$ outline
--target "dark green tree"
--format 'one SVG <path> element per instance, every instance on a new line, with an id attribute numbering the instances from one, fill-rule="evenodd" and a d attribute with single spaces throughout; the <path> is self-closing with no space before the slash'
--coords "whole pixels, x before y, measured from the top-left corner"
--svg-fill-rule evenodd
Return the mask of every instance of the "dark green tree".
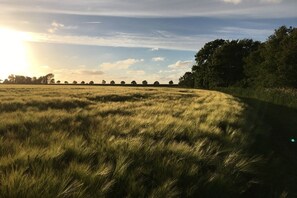
<path id="1" fill-rule="evenodd" d="M 194 74 L 191 72 L 186 72 L 183 76 L 179 78 L 179 86 L 183 87 L 187 87 L 192 88 L 194 87 Z"/>
<path id="2" fill-rule="evenodd" d="M 283 26 L 276 30 L 274 34 L 270 36 L 266 42 L 262 44 L 260 48 L 249 55 L 246 59 L 245 69 L 245 73 L 248 77 L 248 81 L 250 85 L 254 86 L 267 87 L 297 87 L 297 28 L 295 28 Z"/>

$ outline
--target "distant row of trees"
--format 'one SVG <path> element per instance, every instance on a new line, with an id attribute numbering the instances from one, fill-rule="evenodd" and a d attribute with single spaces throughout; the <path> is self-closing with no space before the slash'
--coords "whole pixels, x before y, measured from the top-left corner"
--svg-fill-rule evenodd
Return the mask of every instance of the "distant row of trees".
<path id="1" fill-rule="evenodd" d="M 36 77 L 31 77 L 19 75 L 14 75 L 12 74 L 8 76 L 9 77 L 2 82 L 5 84 L 47 84 L 54 83 L 54 74 L 51 73 L 44 76 Z"/>
<path id="2" fill-rule="evenodd" d="M 297 28 L 295 28 L 282 26 L 263 43 L 249 39 L 239 40 L 231 40 L 233 41 L 219 39 L 206 43 L 202 49 L 195 55 L 196 64 L 192 67 L 192 71 L 185 73 L 179 80 L 179 85 L 184 87 L 207 88 L 236 86 L 245 87 L 282 87 L 297 88 Z"/>
<path id="3" fill-rule="evenodd" d="M 55 75 L 51 73 L 44 76 L 38 77 L 40 78 L 32 77 L 17 75 L 9 75 L 8 78 L 3 81 L 4 84 L 61 84 L 63 83 L 59 80 L 55 81 L 54 76 Z M 94 83 L 94 81 L 90 81 L 89 83 L 84 82 L 86 81 L 81 81 L 80 84 L 85 84 L 93 85 Z M 109 82 L 111 85 L 115 85 L 117 83 L 113 80 Z M 145 79 L 143 82 L 142 80 L 142 85 L 148 85 L 148 83 Z M 134 79 L 131 83 L 131 85 L 137 85 L 137 83 Z M 159 85 L 161 84 L 157 81 L 156 81 L 152 84 L 155 85 Z M 169 81 L 169 85 L 173 85 L 175 83 L 172 81 L 173 80 Z M 125 85 L 126 83 L 125 81 L 121 81 L 120 83 L 121 85 Z M 79 84 L 75 79 L 72 83 L 73 84 Z M 104 80 L 102 80 L 102 84 L 106 84 L 108 83 Z M 71 84 L 67 81 L 64 81 L 64 84 Z"/>
<path id="4" fill-rule="evenodd" d="M 137 85 L 137 82 L 134 80 L 129 84 L 133 85 Z M 143 82 L 142 80 L 142 85 L 148 85 L 148 83 L 145 79 Z M 152 84 L 155 85 L 160 85 L 159 81 L 156 81 Z M 116 84 L 115 81 L 112 80 L 110 83 L 111 85 L 115 85 Z M 121 81 L 120 83 L 121 85 L 125 85 L 126 83 L 125 81 Z M 167 84 L 171 85 L 175 84 L 174 83 L 172 80 Z M 102 84 L 106 84 L 108 83 L 104 80 L 102 80 Z"/>

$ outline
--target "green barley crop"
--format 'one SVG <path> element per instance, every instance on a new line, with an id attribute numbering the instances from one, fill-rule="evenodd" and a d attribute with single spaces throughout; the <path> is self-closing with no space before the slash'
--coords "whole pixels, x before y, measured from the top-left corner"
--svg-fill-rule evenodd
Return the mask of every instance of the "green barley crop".
<path id="1" fill-rule="evenodd" d="M 263 181 L 259 171 L 263 169 L 264 158 L 252 151 L 257 137 L 262 137 L 266 131 L 265 127 L 247 105 L 235 97 L 215 91 L 165 88 L 149 88 L 66 86 L 8 86 L 0 85 L 0 197 L 140 197 L 233 197 L 254 195 L 258 193 Z"/>

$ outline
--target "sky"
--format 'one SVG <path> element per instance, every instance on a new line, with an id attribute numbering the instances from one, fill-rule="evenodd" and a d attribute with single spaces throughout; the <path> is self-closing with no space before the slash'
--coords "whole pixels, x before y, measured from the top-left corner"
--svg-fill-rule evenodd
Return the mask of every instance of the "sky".
<path id="1" fill-rule="evenodd" d="M 146 80 L 150 83 L 156 81 L 167 83 L 172 79 L 176 84 L 180 76 L 189 71 L 194 63 L 194 57 L 204 44 L 217 38 L 230 39 L 242 39 L 247 38 L 261 41 L 265 41 L 269 35 L 273 34 L 275 29 L 283 25 L 297 27 L 297 0 L 291 0 L 62 0 L 0 0 L 0 79 L 4 79 L 10 73 L 32 76 L 39 76 L 54 72 L 56 80 L 67 81 L 94 81 L 100 84 L 102 80 L 119 82 L 123 80 L 128 83 L 134 80 L 139 82 Z"/>

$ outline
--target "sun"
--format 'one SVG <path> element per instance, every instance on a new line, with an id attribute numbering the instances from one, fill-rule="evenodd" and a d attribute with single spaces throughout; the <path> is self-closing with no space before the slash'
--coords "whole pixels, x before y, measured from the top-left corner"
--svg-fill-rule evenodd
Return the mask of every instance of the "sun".
<path id="1" fill-rule="evenodd" d="M 27 40 L 28 40 L 29 35 L 26 33 L 16 31 L 8 29 L 0 28 L 0 79 L 3 80 L 8 77 L 8 75 L 12 74 L 21 75 L 25 75 L 29 73 L 29 68 L 30 64 L 28 54 L 27 48 L 25 42 Z"/>

